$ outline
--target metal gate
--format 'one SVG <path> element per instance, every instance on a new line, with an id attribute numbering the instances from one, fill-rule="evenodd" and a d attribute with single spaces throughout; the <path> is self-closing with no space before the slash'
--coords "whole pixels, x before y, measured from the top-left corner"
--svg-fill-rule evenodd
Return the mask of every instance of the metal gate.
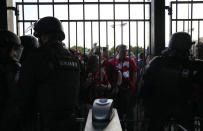
<path id="1" fill-rule="evenodd" d="M 169 10 L 170 18 L 170 35 L 175 32 L 181 31 L 186 32 L 188 32 L 191 36 L 194 42 L 195 41 L 199 41 L 203 34 L 201 33 L 203 21 L 203 16 L 201 13 L 203 10 L 203 1 L 195 1 L 191 0 L 185 1 L 180 1 L 176 0 L 171 2 Z"/>
<path id="2" fill-rule="evenodd" d="M 90 0 L 84 0 L 81 2 L 74 2 L 67 0 L 67 2 L 60 2 L 52 0 L 52 2 L 41 2 L 37 0 L 37 2 L 25 2 L 22 0 L 22 2 L 17 2 L 16 6 L 19 11 L 19 15 L 16 19 L 16 30 L 18 35 L 26 35 L 33 34 L 32 25 L 40 18 L 47 16 L 54 16 L 60 19 L 63 25 L 66 36 L 64 43 L 70 48 L 75 47 L 76 49 L 79 47 L 87 48 L 89 49 L 93 47 L 96 42 L 99 47 L 105 47 L 113 49 L 115 54 L 115 47 L 120 44 L 124 44 L 128 46 L 129 50 L 134 47 L 135 51 L 135 55 L 137 58 L 141 47 L 145 55 L 147 47 L 151 47 L 150 44 L 151 35 L 150 32 L 151 26 L 150 22 L 151 16 L 151 2 L 145 2 L 145 0 L 142 2 L 132 2 L 128 0 L 128 2 L 117 2 L 114 0 L 111 2 L 103 2 L 99 0 L 95 2 L 86 2 Z M 137 100 L 136 113 L 136 120 L 131 123 L 137 123 L 135 126 L 140 129 L 140 125 L 142 117 L 143 111 L 139 105 L 141 104 L 139 100 Z M 77 119 L 81 122 L 85 119 Z M 81 131 L 83 127 L 83 124 L 81 124 Z M 58 10 L 64 10 L 61 12 Z M 85 55 L 85 50 L 83 52 Z M 88 9 L 93 8 L 90 10 Z"/>
<path id="3" fill-rule="evenodd" d="M 92 48 L 95 43 L 101 47 L 109 47 L 107 48 L 115 47 L 120 44 L 126 44 L 129 48 L 133 47 L 137 48 L 136 53 L 136 57 L 138 53 L 138 47 L 145 49 L 149 46 L 151 36 L 150 33 L 150 22 L 151 14 L 150 10 L 151 6 L 151 2 L 145 2 L 145 0 L 142 2 L 132 2 L 128 0 L 128 2 L 117 2 L 114 0 L 111 2 L 103 2 L 99 0 L 95 2 L 85 2 L 90 0 L 84 0 L 81 2 L 72 2 L 71 0 L 67 0 L 67 2 L 60 2 L 52 0 L 49 2 L 41 2 L 37 0 L 37 2 L 25 2 L 22 0 L 22 2 L 16 2 L 16 6 L 20 13 L 16 20 L 17 25 L 16 30 L 18 35 L 22 35 L 33 34 L 32 26 L 35 21 L 45 16 L 55 16 L 61 20 L 65 30 L 66 38 L 63 42 L 70 48 L 74 46 L 76 47 L 81 46 L 84 48 Z M 64 10 L 61 13 L 60 10 Z"/>
<path id="4" fill-rule="evenodd" d="M 77 48 L 81 45 L 84 49 L 87 48 L 92 48 L 95 43 L 100 47 L 104 46 L 109 48 L 113 46 L 115 54 L 115 47 L 120 44 L 128 45 L 130 51 L 131 47 L 136 47 L 136 56 L 138 56 L 138 47 L 142 47 L 145 55 L 145 50 L 147 46 L 152 47 L 150 46 L 151 36 L 150 32 L 151 26 L 151 2 L 145 2 L 145 0 L 142 2 L 132 2 L 128 0 L 128 2 L 117 2 L 114 0 L 111 2 L 103 2 L 99 0 L 96 2 L 89 2 L 84 0 L 81 2 L 73 2 L 68 0 L 65 2 L 59 2 L 52 0 L 49 2 L 41 2 L 37 0 L 37 2 L 26 2 L 22 1 L 16 3 L 17 10 L 19 10 L 19 15 L 16 19 L 16 30 L 18 35 L 22 35 L 33 34 L 32 26 L 36 20 L 45 16 L 54 16 L 60 19 L 64 27 L 65 32 L 66 36 L 64 43 L 70 48 L 74 46 Z M 196 8 L 203 9 L 203 1 L 180 1 L 176 0 L 171 2 L 170 7 L 168 7 L 170 16 L 170 35 L 175 32 L 182 31 L 190 33 L 193 39 L 199 41 L 201 37 L 201 31 L 200 31 L 203 20 L 203 16 L 196 16 Z M 144 118 L 142 118 L 143 110 L 141 104 L 143 103 L 137 100 L 136 119 L 136 129 L 139 130 L 143 124 L 140 120 Z M 183 13 L 187 15 L 186 16 L 179 14 L 184 7 Z M 63 12 L 58 12 L 58 10 L 63 10 Z M 91 8 L 93 10 L 87 10 Z M 61 17 L 61 13 L 63 17 Z"/>
<path id="5" fill-rule="evenodd" d="M 195 56 L 196 52 L 196 45 L 202 42 L 203 42 L 203 31 L 202 33 L 203 27 L 203 16 L 201 12 L 203 12 L 203 1 L 195 1 L 191 0 L 185 1 L 181 1 L 175 0 L 170 3 L 170 7 L 167 7 L 168 11 L 169 11 L 168 13 L 170 16 L 170 37 L 173 33 L 178 32 L 186 32 L 190 34 L 193 42 L 197 43 L 196 44 L 192 46 L 191 52 L 192 58 L 196 59 L 197 57 Z M 200 129 L 200 122 L 202 118 L 195 116 L 194 119 L 194 130 L 197 131 L 195 130 L 199 131 Z"/>

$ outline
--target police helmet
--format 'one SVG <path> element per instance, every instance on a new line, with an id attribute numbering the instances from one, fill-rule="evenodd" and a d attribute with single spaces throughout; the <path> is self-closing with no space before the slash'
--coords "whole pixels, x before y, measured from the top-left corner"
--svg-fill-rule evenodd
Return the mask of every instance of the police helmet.
<path id="1" fill-rule="evenodd" d="M 178 33 L 174 33 L 171 37 L 171 38 L 169 42 L 169 49 L 178 51 L 183 52 L 188 51 L 191 47 L 193 43 L 192 42 L 191 37 L 188 33 L 184 32 L 176 32 Z"/>
<path id="2" fill-rule="evenodd" d="M 8 53 L 13 49 L 17 49 L 21 46 L 21 42 L 19 37 L 13 33 L 7 30 L 0 30 L 0 45 L 1 55 L 9 55 Z"/>
<path id="3" fill-rule="evenodd" d="M 34 36 L 26 35 L 24 36 L 20 36 L 21 43 L 24 48 L 32 49 L 33 48 L 38 48 L 39 44 L 37 40 Z"/>
<path id="4" fill-rule="evenodd" d="M 65 39 L 65 36 L 61 21 L 54 17 L 48 16 L 49 17 L 45 17 L 40 19 L 36 22 L 35 21 L 34 28 L 34 36 L 38 38 L 39 38 L 40 35 L 50 33 L 55 33 L 59 34 L 59 40 L 61 40 L 61 41 Z"/>
<path id="5" fill-rule="evenodd" d="M 14 33 L 7 30 L 0 30 L 0 46 L 3 47 L 7 47 L 20 46 L 21 42 L 18 36 L 14 34 Z"/>

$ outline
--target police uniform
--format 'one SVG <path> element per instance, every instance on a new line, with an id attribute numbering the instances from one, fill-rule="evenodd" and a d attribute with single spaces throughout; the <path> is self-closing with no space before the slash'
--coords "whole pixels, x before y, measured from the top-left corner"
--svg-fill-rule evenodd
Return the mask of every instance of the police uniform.
<path id="1" fill-rule="evenodd" d="M 38 48 L 39 44 L 37 40 L 34 36 L 26 35 L 25 35 L 20 37 L 21 41 L 21 43 L 23 46 L 24 47 L 23 50 L 20 60 L 20 63 L 24 63 L 23 62 L 26 58 L 26 57 L 33 52 L 31 51 L 37 48 Z"/>
<path id="2" fill-rule="evenodd" d="M 73 117 L 74 109 L 76 105 L 78 96 L 78 91 L 80 84 L 80 68 L 79 63 L 77 57 L 73 56 L 68 50 L 64 48 L 61 42 L 52 42 L 40 47 L 27 59 L 22 67 L 21 77 L 20 82 L 23 93 L 24 91 L 23 100 L 24 100 L 23 109 L 27 111 L 25 116 L 28 123 L 26 124 L 29 125 L 31 123 L 39 123 L 38 127 L 44 130 L 65 130 L 73 128 L 75 123 Z"/>
<path id="3" fill-rule="evenodd" d="M 169 44 L 169 48 L 163 51 L 162 55 L 154 57 L 147 66 L 143 77 L 143 81 L 142 89 L 144 100 L 145 109 L 151 120 L 150 122 L 149 129 L 151 131 L 155 130 L 158 131 L 162 131 L 164 124 L 172 118 L 178 121 L 178 123 L 188 130 L 192 130 L 193 118 L 194 113 L 193 106 L 191 102 L 192 98 L 192 93 L 193 89 L 192 88 L 195 68 L 194 70 L 193 66 L 194 62 L 189 59 L 189 49 L 192 44 L 190 36 L 188 34 L 181 32 L 172 35 L 171 40 Z"/>
<path id="4" fill-rule="evenodd" d="M 17 109 L 17 105 L 16 100 L 19 89 L 17 85 L 18 83 L 19 77 L 20 65 L 19 60 L 17 56 L 20 56 L 22 50 L 21 49 L 20 39 L 13 33 L 9 31 L 5 30 L 0 30 L 0 102 L 1 106 L 0 111 L 0 130 L 8 131 L 11 130 L 16 130 L 16 131 L 20 130 L 20 126 L 19 121 L 20 123 L 20 119 L 19 113 Z"/>
<path id="5" fill-rule="evenodd" d="M 159 127 L 160 126 L 161 127 L 163 121 L 170 120 L 170 118 L 175 118 L 176 120 L 183 121 L 183 125 L 184 124 L 186 120 L 188 122 L 186 126 L 188 126 L 188 123 L 192 123 L 193 116 L 192 103 L 191 105 L 192 89 L 192 84 L 193 72 L 194 72 L 191 65 L 191 61 L 179 59 L 172 57 L 155 57 L 150 63 L 144 75 L 144 81 L 145 95 L 144 99 L 145 105 L 148 110 L 148 112 L 153 122 L 153 119 L 160 119 Z"/>
<path id="6" fill-rule="evenodd" d="M 194 77 L 193 78 L 193 91 L 195 106 L 195 115 L 200 117 L 201 118 L 203 117 L 203 80 L 202 82 L 203 74 L 203 61 L 201 60 L 194 60 L 193 68 L 195 69 L 193 73 Z M 200 129 L 201 127 L 200 131 L 201 130 L 203 129 L 203 124 L 200 124 Z M 203 122 L 202 118 L 201 120 L 200 118 L 200 123 L 202 123 Z M 197 121 L 197 123 L 194 124 L 198 124 L 194 126 L 199 126 Z"/>
<path id="7" fill-rule="evenodd" d="M 15 99 L 19 96 L 16 95 L 19 93 L 19 87 L 17 86 L 19 77 L 20 65 L 18 61 L 10 57 L 5 60 L 0 59 L 0 86 L 1 92 L 0 90 L 1 95 L 0 96 L 1 96 L 0 100 L 1 106 L 0 113 L 1 111 L 0 119 L 1 117 L 1 124 L 0 130 L 10 131 L 15 130 L 17 131 L 20 130 L 20 116 L 16 106 L 18 106 Z"/>

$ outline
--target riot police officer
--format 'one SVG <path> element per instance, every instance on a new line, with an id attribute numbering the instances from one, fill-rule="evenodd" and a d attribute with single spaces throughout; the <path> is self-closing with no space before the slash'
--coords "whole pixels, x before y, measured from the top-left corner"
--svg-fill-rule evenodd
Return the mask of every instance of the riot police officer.
<path id="1" fill-rule="evenodd" d="M 34 36 L 28 35 L 23 35 L 25 36 L 20 36 L 21 42 L 22 47 L 23 45 L 23 50 L 20 60 L 21 65 L 23 62 L 27 57 L 28 56 L 34 51 L 32 50 L 34 50 L 39 47 L 39 44 L 37 40 Z"/>
<path id="2" fill-rule="evenodd" d="M 1 106 L 0 111 L 0 130 L 6 130 L 4 131 L 10 130 L 14 130 L 12 129 L 18 130 L 17 127 L 17 122 L 19 122 L 20 121 L 15 118 L 17 118 L 16 114 L 19 112 L 16 109 L 17 106 L 14 100 L 16 97 L 16 93 L 19 91 L 17 85 L 19 77 L 19 73 L 20 67 L 19 59 L 21 55 L 22 49 L 23 49 L 20 43 L 20 39 L 13 33 L 9 31 L 5 30 L 0 30 L 0 102 Z"/>
<path id="3" fill-rule="evenodd" d="M 62 40 L 64 40 L 65 36 L 61 22 L 57 18 L 51 17 L 45 17 L 38 20 L 34 25 L 34 36 L 37 37 L 40 45 L 40 47 L 29 57 L 27 59 L 22 66 L 22 69 L 20 83 L 22 89 L 24 93 L 24 103 L 22 107 L 26 113 L 25 116 L 25 124 L 29 129 L 29 127 L 39 129 L 43 131 L 56 131 L 75 130 L 74 114 L 74 110 L 77 102 L 78 94 L 78 90 L 80 83 L 80 68 L 79 64 L 78 59 L 67 50 L 63 46 Z"/>
<path id="4" fill-rule="evenodd" d="M 192 130 L 192 126 L 193 112 L 191 103 L 192 89 L 193 68 L 192 66 L 193 62 L 189 58 L 190 53 L 190 49 L 192 44 L 191 38 L 189 34 L 182 32 L 178 32 L 173 34 L 170 40 L 168 48 L 162 52 L 162 55 L 154 57 L 147 66 L 143 78 L 144 84 L 143 82 L 144 101 L 146 110 L 151 120 L 150 122 L 149 129 L 151 131 L 162 131 L 164 123 L 172 118 L 178 121 L 178 123 L 188 130 Z"/>

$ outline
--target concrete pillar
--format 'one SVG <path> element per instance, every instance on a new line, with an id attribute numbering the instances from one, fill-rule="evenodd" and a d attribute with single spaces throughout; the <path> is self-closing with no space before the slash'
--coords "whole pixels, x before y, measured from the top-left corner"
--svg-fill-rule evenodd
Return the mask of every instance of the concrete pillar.
<path id="1" fill-rule="evenodd" d="M 6 1 L 7 0 L 0 0 L 0 29 L 7 29 L 8 28 L 7 25 L 7 9 L 6 6 L 7 8 Z"/>
<path id="2" fill-rule="evenodd" d="M 7 18 L 8 30 L 14 32 L 14 22 L 15 18 L 14 20 L 15 16 L 15 11 L 13 10 L 7 10 Z M 13 7 L 13 0 L 7 0 L 7 7 Z"/>
<path id="3" fill-rule="evenodd" d="M 152 56 L 155 56 L 160 54 L 161 52 L 165 47 L 165 0 L 152 0 L 151 3 L 151 48 Z"/>

